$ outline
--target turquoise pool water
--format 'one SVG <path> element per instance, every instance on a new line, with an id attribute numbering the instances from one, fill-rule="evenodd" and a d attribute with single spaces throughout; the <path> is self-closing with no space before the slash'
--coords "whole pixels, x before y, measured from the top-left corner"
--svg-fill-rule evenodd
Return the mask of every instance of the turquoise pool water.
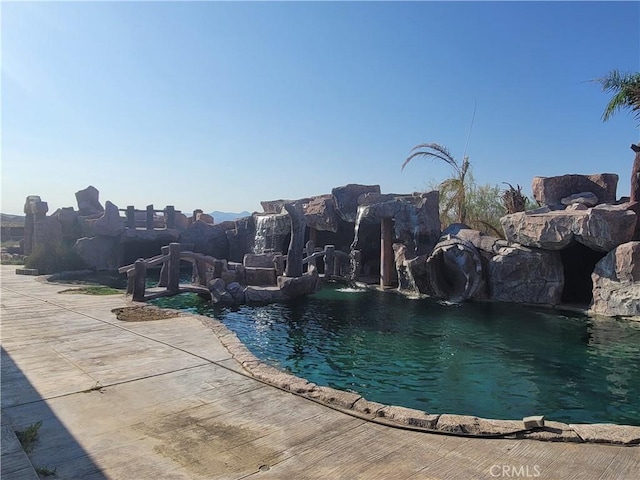
<path id="1" fill-rule="evenodd" d="M 475 303 L 449 306 L 430 300 L 410 300 L 395 294 L 325 287 L 318 294 L 283 304 L 223 308 L 207 304 L 193 294 L 158 300 L 155 304 L 190 310 L 217 318 L 235 333 L 254 354 L 265 362 L 321 385 L 357 392 L 372 401 L 415 408 L 431 413 L 454 413 L 501 419 L 517 419 L 530 415 L 545 415 L 547 419 L 575 423 L 612 423 L 640 425 L 640 323 L 609 319 L 597 319 L 505 304 Z"/>

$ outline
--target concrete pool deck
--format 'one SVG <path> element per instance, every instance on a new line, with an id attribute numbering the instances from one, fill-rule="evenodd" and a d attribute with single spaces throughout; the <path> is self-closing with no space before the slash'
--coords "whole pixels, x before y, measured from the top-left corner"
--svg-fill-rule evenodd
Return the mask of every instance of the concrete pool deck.
<path id="1" fill-rule="evenodd" d="M 38 478 L 34 468 L 55 470 L 57 478 L 117 479 L 320 478 L 458 479 L 462 478 L 635 479 L 640 471 L 640 447 L 570 442 L 546 442 L 528 439 L 485 439 L 440 435 L 392 428 L 374 423 L 364 415 L 354 416 L 275 387 L 248 376 L 242 361 L 258 375 L 261 367 L 254 360 L 237 355 L 241 350 L 233 336 L 227 335 L 204 317 L 189 316 L 144 322 L 120 322 L 111 309 L 132 306 L 124 297 L 59 294 L 68 286 L 37 281 L 34 277 L 15 275 L 15 266 L 1 266 L 2 401 L 2 479 Z M 27 457 L 13 433 L 42 421 L 37 442 Z M 620 438 L 634 438 L 639 427 L 630 427 Z"/>

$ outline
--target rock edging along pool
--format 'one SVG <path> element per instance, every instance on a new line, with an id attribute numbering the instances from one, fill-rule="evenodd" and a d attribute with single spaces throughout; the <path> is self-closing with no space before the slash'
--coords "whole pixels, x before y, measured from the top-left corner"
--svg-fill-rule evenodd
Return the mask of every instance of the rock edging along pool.
<path id="1" fill-rule="evenodd" d="M 501 317 L 506 306 L 485 305 L 445 307 L 434 302 L 410 301 L 398 296 L 379 293 L 347 293 L 326 289 L 309 299 L 314 305 L 303 302 L 231 309 L 212 308 L 194 298 L 182 297 L 180 308 L 214 317 L 234 331 L 232 346 L 242 340 L 250 350 L 231 353 L 258 378 L 266 373 L 278 381 L 295 382 L 291 390 L 310 391 L 309 397 L 325 397 L 331 403 L 396 421 L 405 417 L 405 423 L 443 431 L 491 434 L 522 430 L 522 420 L 487 420 L 483 418 L 520 419 L 527 416 L 541 414 L 564 423 L 547 421 L 546 425 L 554 430 L 553 435 L 538 431 L 533 436 L 578 441 L 593 437 L 593 430 L 585 433 L 583 424 L 597 424 L 598 435 L 608 437 L 609 422 L 633 424 L 635 404 L 618 406 L 628 397 L 634 398 L 634 374 L 619 353 L 632 354 L 638 348 L 638 329 L 623 330 L 630 325 L 609 320 L 584 327 L 585 317 L 567 318 L 550 313 L 507 306 L 510 315 L 530 316 L 502 331 L 494 329 L 509 320 Z M 473 397 L 470 405 L 450 399 L 436 407 L 423 406 L 443 393 L 430 382 L 432 364 L 420 363 L 419 352 L 435 346 L 438 362 L 446 377 Z M 579 410 L 582 399 L 602 395 L 601 389 L 581 386 L 581 377 L 608 378 L 607 389 L 614 387 L 614 402 L 607 403 L 605 414 L 615 413 L 618 419 Z M 560 371 L 561 382 L 567 382 L 569 393 L 560 391 L 552 382 L 539 388 L 527 365 L 532 362 L 544 370 Z M 493 407 L 495 387 L 512 386 L 514 381 L 518 388 L 514 393 L 518 409 L 510 407 L 501 412 Z M 587 420 L 557 418 L 564 412 L 556 406 L 541 408 L 533 401 L 540 396 L 556 396 Z M 390 382 L 372 382 L 367 369 L 362 376 L 358 370 L 365 363 L 376 372 L 384 367 L 398 377 Z M 615 368 L 602 369 L 583 355 L 605 355 Z M 640 437 L 637 427 L 619 427 L 627 431 L 621 443 L 632 443 Z M 487 378 L 468 373 L 469 364 L 478 364 Z M 502 367 L 506 364 L 516 371 L 496 370 L 477 350 Z M 457 318 L 452 324 L 436 319 L 443 311 Z M 565 359 L 562 352 L 577 349 L 577 358 Z M 416 392 L 420 395 L 417 408 L 408 401 Z M 487 331 L 500 339 L 495 345 L 486 339 Z M 393 369 L 402 363 L 409 371 L 405 374 Z M 338 326 L 326 323 L 328 317 L 338 317 Z M 579 346 L 587 344 L 597 352 L 583 352 Z M 486 414 L 487 401 L 498 415 Z M 398 307 L 408 320 L 397 321 Z M 422 386 L 410 380 L 417 371 Z M 482 392 L 477 388 L 485 388 L 487 399 L 479 398 Z M 530 343 L 544 354 L 529 351 Z M 343 301 L 361 296 L 364 301 Z M 288 379 L 281 369 L 295 374 Z M 392 347 L 385 346 L 382 340 L 391 341 Z M 630 342 L 615 342 L 622 336 Z M 333 391 L 316 385 L 336 387 Z M 332 349 L 337 343 L 343 352 Z M 367 343 L 370 351 L 359 348 Z M 282 340 L 289 342 L 282 351 Z M 175 298 L 169 306 L 177 307 Z M 359 324 L 365 316 L 367 324 Z M 447 325 L 443 336 L 442 323 Z M 230 338 L 226 332 L 221 340 Z M 535 355 L 549 357 L 542 360 Z"/>

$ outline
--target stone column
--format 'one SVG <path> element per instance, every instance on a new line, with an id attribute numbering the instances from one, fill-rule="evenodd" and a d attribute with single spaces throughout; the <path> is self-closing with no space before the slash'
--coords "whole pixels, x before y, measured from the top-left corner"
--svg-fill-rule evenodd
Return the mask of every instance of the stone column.
<path id="1" fill-rule="evenodd" d="M 146 207 L 146 229 L 149 230 L 153 230 L 154 228 L 154 208 L 152 204 Z"/>
<path id="2" fill-rule="evenodd" d="M 23 210 L 25 214 L 25 223 L 23 243 L 23 254 L 28 255 L 32 253 L 33 249 L 34 221 L 34 213 L 32 209 L 33 204 L 41 201 L 39 196 L 32 195 L 26 197 L 24 208 Z"/>
<path id="3" fill-rule="evenodd" d="M 393 274 L 395 266 L 395 258 L 392 244 L 393 236 L 393 218 L 381 218 L 381 243 L 380 252 L 381 256 L 380 261 L 380 287 L 386 287 L 391 286 L 393 281 Z"/>
<path id="4" fill-rule="evenodd" d="M 302 202 L 291 202 L 284 205 L 285 210 L 288 212 L 291 222 L 291 238 L 287 255 L 287 263 L 285 273 L 286 277 L 298 277 L 302 276 L 303 272 L 302 264 L 304 247 L 304 238 L 306 223 L 304 217 Z"/>
<path id="5" fill-rule="evenodd" d="M 34 251 L 37 247 L 44 248 L 51 242 L 51 236 L 48 228 L 47 227 L 47 221 L 46 214 L 48 211 L 48 206 L 47 202 L 37 201 L 31 204 L 31 207 L 33 215 L 33 236 L 32 247 Z"/>

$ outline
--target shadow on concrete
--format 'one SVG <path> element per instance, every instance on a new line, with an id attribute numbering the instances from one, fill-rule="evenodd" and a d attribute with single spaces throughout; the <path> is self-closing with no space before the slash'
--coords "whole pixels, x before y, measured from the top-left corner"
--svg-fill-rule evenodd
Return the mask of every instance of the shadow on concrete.
<path id="1" fill-rule="evenodd" d="M 0 477 L 10 479 L 37 478 L 26 459 L 17 439 L 7 430 L 22 431 L 38 422 L 42 422 L 38 432 L 38 438 L 28 456 L 33 466 L 56 472 L 56 478 L 89 478 L 97 480 L 107 478 L 52 410 L 48 402 L 39 395 L 22 371 L 16 364 L 6 350 L 2 347 L 0 360 L 1 364 L 1 399 L 3 431 L 2 460 Z"/>

